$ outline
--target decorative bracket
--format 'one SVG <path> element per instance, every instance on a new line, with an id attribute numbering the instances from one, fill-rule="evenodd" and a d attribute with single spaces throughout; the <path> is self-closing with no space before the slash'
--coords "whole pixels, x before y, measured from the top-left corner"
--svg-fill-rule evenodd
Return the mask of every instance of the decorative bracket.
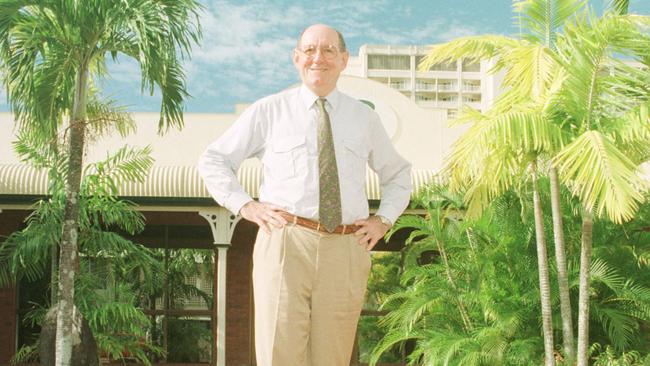
<path id="1" fill-rule="evenodd" d="M 241 220 L 241 216 L 235 215 L 231 213 L 226 209 L 221 207 L 216 207 L 214 208 L 206 209 L 198 212 L 199 214 L 207 220 L 210 225 L 212 232 L 214 244 L 218 246 L 230 246 L 236 224 Z"/>
<path id="2" fill-rule="evenodd" d="M 227 272 L 226 268 L 227 262 L 227 252 L 231 244 L 232 237 L 237 223 L 242 217 L 230 213 L 229 211 L 222 207 L 215 207 L 197 212 L 207 220 L 211 228 L 216 251 L 213 292 L 213 311 L 212 315 L 213 325 L 212 329 L 213 341 L 213 346 L 212 365 L 219 366 L 225 366 L 226 346 L 225 340 L 226 336 L 226 302 Z"/>

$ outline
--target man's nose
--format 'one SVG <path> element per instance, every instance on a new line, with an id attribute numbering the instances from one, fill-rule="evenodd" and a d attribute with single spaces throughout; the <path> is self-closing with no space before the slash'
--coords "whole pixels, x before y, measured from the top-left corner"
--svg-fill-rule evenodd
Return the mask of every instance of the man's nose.
<path id="1" fill-rule="evenodd" d="M 316 53 L 313 58 L 313 61 L 316 62 L 321 62 L 325 60 L 323 53 L 321 48 L 317 48 Z"/>

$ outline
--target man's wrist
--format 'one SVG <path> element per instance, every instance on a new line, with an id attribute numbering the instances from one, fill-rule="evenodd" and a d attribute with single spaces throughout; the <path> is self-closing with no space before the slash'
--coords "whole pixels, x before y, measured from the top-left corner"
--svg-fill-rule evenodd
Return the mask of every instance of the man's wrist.
<path id="1" fill-rule="evenodd" d="M 393 224 L 389 219 L 384 216 L 380 215 L 376 215 L 376 216 L 380 221 L 383 224 L 389 228 L 391 228 Z"/>

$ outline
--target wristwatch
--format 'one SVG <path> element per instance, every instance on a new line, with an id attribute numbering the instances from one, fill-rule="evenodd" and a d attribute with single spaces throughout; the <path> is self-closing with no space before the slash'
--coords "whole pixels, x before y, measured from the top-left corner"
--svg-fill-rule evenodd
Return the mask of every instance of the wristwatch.
<path id="1" fill-rule="evenodd" d="M 381 215 L 376 215 L 380 220 L 382 223 L 383 224 L 388 226 L 389 228 L 392 227 L 393 224 L 392 223 L 389 219 Z"/>

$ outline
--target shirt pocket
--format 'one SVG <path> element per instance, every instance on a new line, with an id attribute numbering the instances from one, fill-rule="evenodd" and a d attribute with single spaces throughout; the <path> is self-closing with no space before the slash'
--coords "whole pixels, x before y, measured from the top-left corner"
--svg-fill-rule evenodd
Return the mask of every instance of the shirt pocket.
<path id="1" fill-rule="evenodd" d="M 305 136 L 299 135 L 289 135 L 276 138 L 272 144 L 272 152 L 269 156 L 266 162 L 270 171 L 280 179 L 295 177 L 299 171 L 306 168 L 306 144 Z"/>
<path id="2" fill-rule="evenodd" d="M 344 150 L 344 154 L 342 163 L 343 167 L 343 172 L 346 176 L 351 178 L 358 182 L 365 183 L 366 172 L 366 168 L 368 157 L 368 150 L 366 145 L 361 140 L 351 139 L 344 139 L 343 142 Z"/>

